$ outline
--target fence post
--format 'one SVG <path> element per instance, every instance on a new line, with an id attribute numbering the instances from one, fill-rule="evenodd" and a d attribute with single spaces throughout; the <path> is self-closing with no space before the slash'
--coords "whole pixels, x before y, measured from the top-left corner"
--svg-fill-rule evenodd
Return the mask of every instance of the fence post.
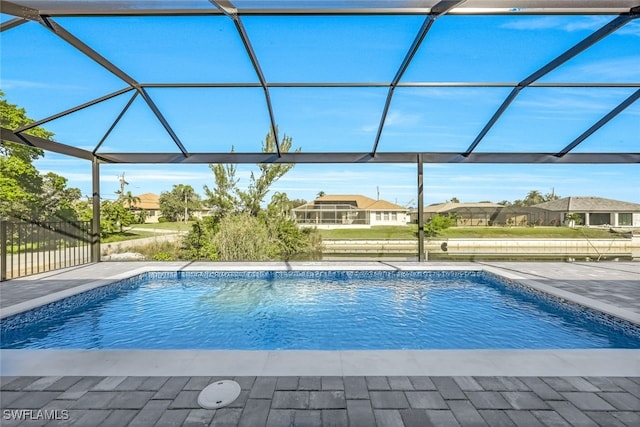
<path id="1" fill-rule="evenodd" d="M 0 223 L 0 256 L 1 254 L 0 263 L 0 281 L 6 281 L 7 275 L 7 258 L 8 254 L 7 237 L 7 221 L 1 220 Z"/>
<path id="2" fill-rule="evenodd" d="M 101 255 L 100 252 L 100 176 L 99 163 L 98 159 L 94 157 L 92 164 L 92 207 L 93 211 L 91 233 L 91 262 L 100 262 Z"/>

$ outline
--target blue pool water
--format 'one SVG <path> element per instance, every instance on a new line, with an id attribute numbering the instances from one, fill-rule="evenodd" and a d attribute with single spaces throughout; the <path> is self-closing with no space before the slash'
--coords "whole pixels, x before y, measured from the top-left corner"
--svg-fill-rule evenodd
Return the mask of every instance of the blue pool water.
<path id="1" fill-rule="evenodd" d="M 279 349 L 455 349 L 640 348 L 640 327 L 571 305 L 506 282 L 486 272 L 215 272 L 147 273 L 2 320 L 1 348 L 156 349 L 247 349 L 256 350 Z"/>

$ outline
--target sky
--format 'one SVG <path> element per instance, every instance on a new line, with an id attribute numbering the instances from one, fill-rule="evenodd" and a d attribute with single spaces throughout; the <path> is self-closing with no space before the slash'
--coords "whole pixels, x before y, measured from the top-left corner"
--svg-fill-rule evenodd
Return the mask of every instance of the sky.
<path id="1" fill-rule="evenodd" d="M 277 17 L 243 17 L 243 23 L 268 82 L 388 82 L 393 78 L 424 18 L 419 16 Z M 228 83 L 258 83 L 258 79 L 231 20 L 221 16 L 202 17 L 55 18 L 56 22 L 141 83 L 223 82 Z M 614 18 L 607 16 L 446 16 L 436 21 L 400 82 L 518 82 Z M 38 120 L 124 88 L 126 84 L 35 22 L 4 31 L 0 37 L 1 59 L 0 86 L 9 102 L 24 107 L 31 118 Z M 425 203 L 437 203 L 456 198 L 463 202 L 517 200 L 533 190 L 565 196 L 595 196 L 640 203 L 640 165 L 547 165 L 425 164 Z M 511 90 L 507 88 L 449 88 L 399 87 L 395 91 L 378 151 L 465 151 Z M 280 134 L 293 137 L 293 146 L 305 152 L 371 151 L 387 94 L 387 88 L 363 88 L 270 88 L 270 94 Z M 480 152 L 558 152 L 638 89 L 632 88 L 525 88 L 476 149 Z M 187 89 L 152 88 L 147 91 L 189 152 L 257 152 L 270 126 L 264 94 L 261 88 Z M 313 199 L 321 191 L 327 194 L 360 194 L 409 206 L 417 204 L 416 164 L 299 164 L 273 186 L 272 191 L 286 192 L 290 198 Z M 539 80 L 548 83 L 608 82 L 640 84 L 640 23 L 635 20 Z M 101 165 L 101 197 L 114 198 L 123 172 L 133 194 L 169 192 L 174 184 L 187 184 L 203 195 L 203 186 L 215 184 L 208 165 Z M 138 96 L 97 152 L 175 152 L 179 151 L 142 99 Z M 128 93 L 45 124 L 59 142 L 93 150 L 133 95 Z M 636 102 L 577 147 L 574 152 L 640 152 L 640 102 Z M 41 171 L 61 174 L 88 196 L 91 192 L 91 168 L 89 162 L 49 153 L 35 164 Z M 240 186 L 245 187 L 255 166 L 239 165 Z"/>

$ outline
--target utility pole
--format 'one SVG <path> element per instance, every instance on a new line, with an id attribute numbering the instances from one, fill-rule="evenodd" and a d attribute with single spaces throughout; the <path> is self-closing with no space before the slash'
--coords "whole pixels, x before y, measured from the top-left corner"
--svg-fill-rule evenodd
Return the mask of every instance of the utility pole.
<path id="1" fill-rule="evenodd" d="M 188 219 L 187 200 L 187 193 L 186 189 L 187 188 L 183 189 L 184 199 L 184 222 L 187 223 Z"/>
<path id="2" fill-rule="evenodd" d="M 122 199 L 124 196 L 124 192 L 125 186 L 129 184 L 125 179 L 125 172 L 123 172 L 121 176 L 119 174 L 118 177 L 120 185 L 120 189 L 118 195 L 120 196 L 117 198 Z"/>

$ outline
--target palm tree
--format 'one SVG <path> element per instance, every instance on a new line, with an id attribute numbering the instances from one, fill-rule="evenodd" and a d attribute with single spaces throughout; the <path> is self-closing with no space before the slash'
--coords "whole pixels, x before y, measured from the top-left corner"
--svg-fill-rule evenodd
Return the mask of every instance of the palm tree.
<path id="1" fill-rule="evenodd" d="M 327 194 L 323 191 L 319 191 L 317 194 L 317 198 L 320 198 L 326 195 Z"/>
<path id="2" fill-rule="evenodd" d="M 531 190 L 527 195 L 523 201 L 523 205 L 526 206 L 530 206 L 535 205 L 541 203 L 543 203 L 545 200 L 544 196 L 538 191 L 536 190 Z"/>
<path id="3" fill-rule="evenodd" d="M 140 197 L 136 196 L 135 196 L 130 192 L 132 191 L 127 191 L 122 198 L 124 204 L 127 205 L 129 210 L 131 211 L 137 203 L 140 203 L 141 201 Z"/>
<path id="4" fill-rule="evenodd" d="M 279 192 L 275 192 L 272 197 L 269 206 L 273 211 L 283 216 L 288 217 L 291 206 L 290 207 L 291 203 L 286 193 Z"/>

